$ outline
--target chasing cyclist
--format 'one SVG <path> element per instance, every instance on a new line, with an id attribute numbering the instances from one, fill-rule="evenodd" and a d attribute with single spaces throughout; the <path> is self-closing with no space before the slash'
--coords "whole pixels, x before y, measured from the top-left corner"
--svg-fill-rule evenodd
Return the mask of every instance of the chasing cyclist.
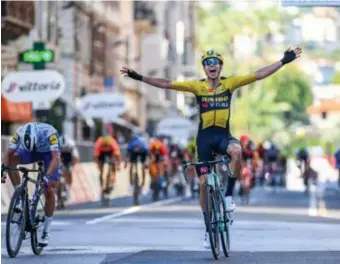
<path id="1" fill-rule="evenodd" d="M 166 145 L 162 142 L 162 138 L 159 136 L 150 142 L 149 146 L 149 150 L 151 157 L 150 165 L 149 167 L 151 179 L 151 188 L 154 192 L 158 192 L 160 187 L 164 192 L 164 196 L 167 197 L 168 177 L 167 169 L 168 155 L 168 151 Z"/>
<path id="2" fill-rule="evenodd" d="M 11 138 L 8 150 L 6 152 L 4 158 L 4 166 L 16 167 L 19 164 L 31 164 L 40 161 L 44 162 L 45 175 L 43 181 L 45 188 L 45 197 L 46 201 L 45 206 L 45 210 L 44 225 L 41 238 L 38 243 L 42 246 L 47 246 L 49 241 L 50 233 L 50 227 L 55 208 L 55 190 L 58 184 L 60 177 L 60 147 L 57 130 L 52 126 L 45 123 L 31 122 L 19 127 Z M 18 172 L 14 171 L 9 171 L 8 173 L 14 188 L 19 187 L 21 180 Z M 22 208 L 21 200 L 15 207 L 16 212 L 21 212 Z"/>
<path id="3" fill-rule="evenodd" d="M 61 174 L 64 178 L 66 182 L 65 188 L 66 188 L 67 195 L 69 195 L 72 184 L 72 167 L 76 165 L 79 161 L 79 153 L 75 143 L 72 139 L 65 135 L 66 136 L 60 136 L 59 139 L 60 144 L 61 148 Z"/>
<path id="4" fill-rule="evenodd" d="M 294 50 L 288 49 L 284 54 L 282 59 L 255 72 L 244 76 L 220 77 L 224 59 L 219 53 L 212 50 L 205 52 L 201 58 L 201 62 L 203 66 L 207 78 L 199 81 L 172 81 L 164 79 L 147 77 L 139 74 L 134 70 L 124 67 L 121 69 L 121 73 L 135 80 L 141 81 L 159 88 L 190 92 L 196 95 L 197 102 L 199 106 L 200 116 L 200 121 L 197 139 L 197 152 L 199 161 L 210 161 L 213 157 L 213 152 L 224 154 L 228 153 L 232 157 L 231 165 L 233 172 L 233 176 L 228 179 L 228 187 L 225 194 L 227 210 L 234 211 L 236 206 L 232 195 L 236 179 L 240 176 L 241 170 L 241 147 L 238 140 L 231 136 L 229 124 L 230 116 L 230 107 L 232 94 L 237 88 L 265 78 L 276 72 L 286 64 L 291 62 L 301 55 L 302 50 L 299 47 Z M 209 169 L 206 165 L 195 167 L 200 178 L 201 197 L 200 198 L 203 214 L 206 220 L 205 203 L 205 197 L 206 175 Z M 204 245 L 208 246 L 207 233 L 206 233 Z"/>
<path id="5" fill-rule="evenodd" d="M 145 184 L 146 175 L 146 171 L 148 167 L 147 162 L 147 158 L 149 153 L 148 146 L 145 139 L 142 135 L 143 134 L 136 133 L 128 144 L 127 151 L 127 159 L 128 161 L 129 159 L 130 166 L 129 170 L 130 180 L 130 190 L 132 190 L 133 186 L 133 166 L 134 166 L 138 163 L 138 159 L 141 162 L 142 166 L 142 183 L 140 187 L 142 188 Z M 127 165 L 127 161 L 125 163 L 125 168 Z"/>
<path id="6" fill-rule="evenodd" d="M 109 136 L 103 136 L 105 137 L 100 137 L 96 140 L 94 148 L 94 157 L 100 172 L 100 184 L 102 193 L 106 193 L 108 194 L 112 191 L 116 178 L 116 171 L 118 170 L 121 159 L 120 150 L 119 146 L 117 142 L 113 137 Z M 113 164 L 118 163 L 117 166 L 112 166 L 112 171 L 111 175 L 108 179 L 104 179 L 103 174 L 104 165 L 107 160 L 112 161 Z"/>

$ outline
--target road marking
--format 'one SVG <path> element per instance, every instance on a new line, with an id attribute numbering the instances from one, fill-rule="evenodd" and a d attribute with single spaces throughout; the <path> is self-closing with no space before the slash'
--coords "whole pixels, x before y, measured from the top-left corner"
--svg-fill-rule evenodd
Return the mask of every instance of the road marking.
<path id="1" fill-rule="evenodd" d="M 106 221 L 110 219 L 118 218 L 122 216 L 134 213 L 143 209 L 153 207 L 165 205 L 175 203 L 183 200 L 183 198 L 181 197 L 174 197 L 176 198 L 172 198 L 164 200 L 163 200 L 148 204 L 144 205 L 137 206 L 133 206 L 124 210 L 123 210 L 120 212 L 111 214 L 97 218 L 94 219 L 86 222 L 86 224 L 90 224 L 90 225 L 99 223 L 100 222 Z"/>

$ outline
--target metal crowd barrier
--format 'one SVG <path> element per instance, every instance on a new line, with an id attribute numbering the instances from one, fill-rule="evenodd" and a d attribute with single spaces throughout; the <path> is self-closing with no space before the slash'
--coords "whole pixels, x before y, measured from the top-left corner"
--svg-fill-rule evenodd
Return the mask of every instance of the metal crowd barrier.
<path id="1" fill-rule="evenodd" d="M 79 142 L 81 141 L 76 141 L 76 145 L 78 149 L 80 158 L 80 162 L 91 162 L 93 161 L 94 143 L 92 142 L 85 141 Z M 7 136 L 1 135 L 1 159 L 3 159 L 3 156 L 8 147 L 9 143 L 10 136 Z M 126 149 L 127 147 L 125 143 L 124 145 L 120 145 L 121 153 L 122 157 L 125 157 L 126 153 Z"/>

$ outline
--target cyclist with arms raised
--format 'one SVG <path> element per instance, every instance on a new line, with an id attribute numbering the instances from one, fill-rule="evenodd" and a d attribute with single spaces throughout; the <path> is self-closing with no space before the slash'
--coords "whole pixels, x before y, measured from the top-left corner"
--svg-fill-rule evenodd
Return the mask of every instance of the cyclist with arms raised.
<path id="1" fill-rule="evenodd" d="M 235 209 L 235 203 L 232 196 L 236 178 L 240 176 L 241 168 L 241 147 L 238 140 L 231 136 L 229 126 L 231 97 L 233 92 L 240 87 L 265 78 L 276 72 L 284 65 L 291 62 L 301 55 L 302 50 L 299 47 L 294 50 L 288 49 L 281 60 L 265 67 L 253 73 L 243 76 L 234 76 L 226 78 L 220 76 L 224 60 L 221 55 L 213 50 L 206 51 L 201 58 L 201 61 L 207 78 L 199 81 L 171 81 L 164 79 L 154 78 L 143 76 L 129 68 L 123 67 L 120 72 L 126 75 L 133 79 L 138 80 L 159 88 L 190 92 L 196 95 L 197 102 L 199 106 L 200 116 L 199 128 L 197 138 L 197 152 L 199 161 L 210 161 L 213 157 L 213 152 L 218 152 L 223 155 L 227 153 L 232 157 L 231 165 L 233 172 L 233 177 L 229 178 L 228 183 L 228 187 L 225 194 L 226 200 L 227 210 L 232 211 Z M 200 177 L 201 195 L 200 199 L 202 209 L 204 216 L 206 215 L 205 208 L 205 192 L 206 178 L 205 176 L 208 172 L 208 167 L 204 166 L 197 166 L 197 172 Z M 205 241 L 205 246 L 209 245 L 206 232 Z"/>
<path id="2" fill-rule="evenodd" d="M 4 157 L 4 166 L 16 167 L 19 164 L 30 164 L 40 161 L 44 162 L 45 175 L 43 179 L 45 190 L 45 196 L 46 200 L 45 207 L 45 215 L 44 226 L 39 244 L 42 246 L 47 246 L 49 241 L 50 226 L 55 207 L 55 190 L 60 178 L 60 147 L 57 130 L 52 126 L 45 123 L 31 122 L 19 127 L 11 138 L 10 141 L 9 147 Z M 14 171 L 9 171 L 9 175 L 12 183 L 15 188 L 20 184 L 20 177 L 18 172 Z M 22 205 L 18 204 L 15 210 L 22 210 Z"/>

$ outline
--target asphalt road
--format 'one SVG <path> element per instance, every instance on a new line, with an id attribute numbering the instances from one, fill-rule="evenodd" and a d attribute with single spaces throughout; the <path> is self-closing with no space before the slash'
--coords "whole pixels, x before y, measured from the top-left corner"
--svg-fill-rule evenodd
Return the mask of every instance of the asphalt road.
<path id="1" fill-rule="evenodd" d="M 55 264 L 60 263 L 84 264 L 111 263 L 216 263 L 210 251 L 203 248 L 204 229 L 201 211 L 198 204 L 198 200 L 173 198 L 150 205 L 150 197 L 144 197 L 142 207 L 131 207 L 131 198 L 126 197 L 112 201 L 110 209 L 104 209 L 97 203 L 69 207 L 63 212 L 59 212 L 55 215 L 51 230 L 51 239 L 41 256 L 34 256 L 30 248 L 29 240 L 24 241 L 20 252 L 15 259 L 10 259 L 7 255 L 4 239 L 4 223 L 6 217 L 2 216 L 1 240 L 2 254 L 2 263 L 38 264 L 43 263 Z M 309 216 L 310 201 L 308 197 L 301 192 L 293 192 L 282 190 L 275 193 L 269 190 L 260 188 L 253 191 L 251 202 L 248 206 L 239 204 L 233 216 L 231 256 L 226 260 L 221 254 L 219 262 L 234 263 L 340 263 L 340 196 L 336 194 L 330 195 L 325 198 L 322 216 Z"/>

